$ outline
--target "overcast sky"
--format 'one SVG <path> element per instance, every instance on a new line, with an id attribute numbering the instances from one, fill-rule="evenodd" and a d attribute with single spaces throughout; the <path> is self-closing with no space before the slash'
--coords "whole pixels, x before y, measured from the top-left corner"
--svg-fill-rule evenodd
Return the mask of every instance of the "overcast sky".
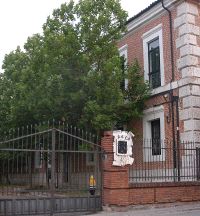
<path id="1" fill-rule="evenodd" d="M 9 51 L 15 50 L 18 45 L 22 47 L 26 41 L 27 37 L 32 35 L 36 33 L 40 33 L 42 30 L 42 26 L 45 22 L 48 15 L 52 13 L 53 9 L 58 8 L 60 5 L 69 0 L 0 0 L 0 26 L 1 30 L 0 35 L 0 72 L 3 59 L 5 54 L 11 52 Z M 121 0 L 122 6 L 128 12 L 130 18 L 151 4 L 155 0 L 141 0 L 137 1 L 131 0 Z"/>

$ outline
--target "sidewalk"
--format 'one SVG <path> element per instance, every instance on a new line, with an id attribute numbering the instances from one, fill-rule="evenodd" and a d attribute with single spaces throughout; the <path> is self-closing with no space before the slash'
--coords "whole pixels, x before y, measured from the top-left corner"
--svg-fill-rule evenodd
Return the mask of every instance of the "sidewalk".
<path id="1" fill-rule="evenodd" d="M 149 205 L 139 206 L 135 206 L 124 208 L 116 207 L 118 208 L 107 208 L 103 211 L 95 214 L 90 214 L 93 216 L 104 216 L 102 215 L 109 216 L 200 216 L 200 202 L 193 202 L 191 203 L 179 203 L 163 204 Z"/>

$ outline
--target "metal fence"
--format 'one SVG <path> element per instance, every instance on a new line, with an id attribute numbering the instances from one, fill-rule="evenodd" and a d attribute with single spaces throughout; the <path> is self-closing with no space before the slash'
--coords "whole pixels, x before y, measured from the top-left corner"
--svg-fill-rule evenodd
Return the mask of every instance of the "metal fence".
<path id="1" fill-rule="evenodd" d="M 101 152 L 101 148 L 98 144 L 98 137 L 92 134 L 60 122 L 56 123 L 52 123 L 29 126 L 15 130 L 11 130 L 4 135 L 4 139 L 0 143 L 0 215 L 19 215 L 48 214 L 79 211 L 91 211 L 101 209 Z M 90 176 L 94 177 L 93 189 L 95 190 L 95 194 L 91 194 L 90 181 Z"/>
<path id="2" fill-rule="evenodd" d="M 180 142 L 178 148 L 174 142 L 166 140 L 135 140 L 134 142 L 133 151 L 134 163 L 129 169 L 129 182 L 134 184 L 141 183 L 153 183 L 176 182 L 192 182 L 200 180 L 200 147 L 198 143 L 192 142 Z"/>

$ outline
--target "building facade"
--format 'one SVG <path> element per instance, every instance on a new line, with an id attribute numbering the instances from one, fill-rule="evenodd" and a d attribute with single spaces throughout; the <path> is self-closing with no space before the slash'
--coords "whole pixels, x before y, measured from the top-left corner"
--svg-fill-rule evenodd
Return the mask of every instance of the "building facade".
<path id="1" fill-rule="evenodd" d="M 127 32 L 118 44 L 120 55 L 126 57 L 126 63 L 131 64 L 136 58 L 143 69 L 144 80 L 148 81 L 152 90 L 150 99 L 147 101 L 144 113 L 143 120 L 133 120 L 131 126 L 136 136 L 146 139 L 161 139 L 180 140 L 185 141 L 192 140 L 196 142 L 200 142 L 200 0 L 157 0 L 148 7 L 135 16 L 131 18 L 127 21 Z"/>
<path id="2" fill-rule="evenodd" d="M 103 180 L 104 189 L 103 194 L 103 200 L 105 205 L 125 205 L 182 201 L 189 201 L 200 200 L 199 185 L 200 181 L 200 65 L 200 0 L 157 0 L 138 14 L 127 21 L 127 31 L 118 43 L 119 51 L 120 55 L 126 59 L 125 63 L 129 65 L 134 62 L 134 58 L 138 60 L 143 72 L 141 74 L 151 87 L 151 96 L 146 103 L 142 119 L 133 119 L 129 126 L 134 134 L 133 145 L 133 165 L 117 167 L 112 165 L 113 159 L 113 145 L 118 146 L 113 141 L 113 133 L 106 132 L 102 140 L 102 145 L 107 155 L 103 162 L 104 167 Z M 128 84 L 128 80 L 125 80 L 125 88 Z"/>

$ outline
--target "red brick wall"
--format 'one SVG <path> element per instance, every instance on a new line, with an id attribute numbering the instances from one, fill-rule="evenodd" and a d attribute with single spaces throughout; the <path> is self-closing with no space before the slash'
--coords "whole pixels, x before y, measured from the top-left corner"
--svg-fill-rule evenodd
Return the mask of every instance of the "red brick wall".
<path id="1" fill-rule="evenodd" d="M 129 188 L 128 181 L 128 167 L 117 167 L 112 165 L 113 159 L 113 140 L 112 131 L 108 132 L 105 132 L 101 144 L 106 154 L 105 159 L 103 162 L 103 201 L 104 205 L 109 204 L 124 205 L 128 205 L 128 186 Z"/>
<path id="2" fill-rule="evenodd" d="M 150 186 L 146 188 L 130 188 L 129 191 L 129 205 L 144 204 L 163 203 L 178 202 L 195 201 L 199 201 L 200 199 L 200 186 L 198 185 L 192 185 L 182 186 L 177 183 L 177 185 L 175 184 L 172 186 L 152 187 Z"/>
<path id="3" fill-rule="evenodd" d="M 117 167 L 112 165 L 113 157 L 113 138 L 111 130 L 110 132 L 105 132 L 103 139 L 102 137 L 101 145 L 105 152 L 105 158 L 103 161 L 103 168 L 102 172 L 103 178 L 103 194 L 102 192 L 103 205 L 109 205 L 124 206 L 140 204 L 165 203 L 169 202 L 186 201 L 195 201 L 200 200 L 200 186 L 198 182 L 184 183 L 170 183 L 150 184 L 145 187 L 141 183 L 140 187 L 133 184 L 129 184 L 129 180 L 128 175 L 129 166 L 121 167 Z"/>
<path id="4" fill-rule="evenodd" d="M 132 63 L 134 59 L 138 59 L 139 62 L 141 67 L 143 68 L 144 63 L 143 54 L 143 42 L 142 35 L 150 30 L 160 24 L 162 24 L 163 32 L 163 40 L 164 56 L 165 76 L 165 83 L 169 83 L 171 80 L 171 73 L 170 44 L 170 35 L 169 20 L 169 16 L 167 12 L 164 13 L 164 14 L 156 19 L 150 21 L 140 27 L 137 28 L 137 30 L 132 31 L 125 35 L 123 39 L 117 44 L 119 48 L 126 44 L 128 45 L 128 63 Z M 174 61 L 176 64 L 177 57 L 175 41 L 174 39 Z M 175 19 L 176 15 L 176 8 L 172 8 L 172 14 L 173 20 Z M 175 66 L 175 71 L 176 79 L 179 79 L 180 75 Z M 174 30 L 174 38 L 176 38 L 176 33 Z"/>
<path id="5" fill-rule="evenodd" d="M 164 64 L 165 84 L 171 83 L 172 76 L 171 55 L 170 38 L 169 15 L 167 11 L 163 11 L 165 12 L 157 18 L 150 20 L 135 30 L 128 32 L 118 44 L 119 48 L 127 44 L 128 46 L 127 51 L 129 64 L 131 63 L 136 59 L 138 60 L 143 72 L 144 65 L 143 48 L 143 42 L 142 35 L 155 27 L 160 24 L 162 24 L 163 34 L 163 46 Z M 167 116 L 171 114 L 169 110 L 169 105 L 162 95 L 158 95 L 153 97 L 148 100 L 146 104 L 146 108 L 152 107 L 158 105 L 164 105 L 165 115 L 165 137 L 172 140 L 172 121 L 167 122 Z M 142 119 L 134 120 L 129 124 L 129 128 L 135 133 L 136 137 L 141 138 L 143 133 L 142 124 Z M 178 50 L 176 49 L 175 40 L 177 37 L 178 32 L 173 29 L 174 42 L 173 47 L 174 45 L 174 52 L 175 80 L 180 80 L 180 72 L 177 70 L 176 63 L 179 56 Z M 171 8 L 172 16 L 173 21 L 176 17 L 176 7 Z M 174 91 L 175 96 L 177 91 Z"/>
<path id="6" fill-rule="evenodd" d="M 187 201 L 200 200 L 200 184 L 191 182 L 187 184 L 180 183 L 166 184 L 153 184 L 146 187 L 142 184 L 140 188 L 133 184 L 129 184 L 128 175 L 129 167 L 116 167 L 112 166 L 113 156 L 112 148 L 113 142 L 112 132 L 106 133 L 102 141 L 102 145 L 105 150 L 107 157 L 103 162 L 103 199 L 104 205 L 129 205 L 136 204 L 159 203 L 182 201 Z M 170 83 L 172 78 L 171 71 L 172 71 L 170 49 L 170 38 L 169 17 L 167 12 L 165 12 L 159 17 L 149 21 L 145 24 L 137 28 L 137 29 L 126 34 L 118 44 L 119 48 L 127 44 L 128 60 L 129 64 L 133 62 L 134 58 L 138 60 L 142 69 L 144 68 L 143 49 L 143 42 L 142 35 L 158 25 L 162 23 L 163 33 L 163 44 L 165 84 Z M 151 97 L 146 103 L 146 108 L 147 108 L 159 105 L 164 105 L 165 121 L 165 138 L 172 140 L 172 123 L 171 108 L 162 95 L 157 95 Z M 143 138 L 143 125 L 141 119 L 134 119 L 128 126 L 129 129 L 133 131 L 137 138 Z M 174 42 L 173 40 L 174 54 L 175 80 L 180 80 L 180 73 L 177 69 L 177 60 L 179 57 L 179 50 L 176 49 L 175 41 L 178 36 L 178 31 L 173 29 Z M 135 150 L 136 156 L 141 163 L 143 163 L 142 153 L 140 147 L 142 147 L 142 141 L 140 146 Z M 176 7 L 172 8 L 172 13 L 173 23 L 176 16 Z M 180 120 L 180 132 L 183 132 L 183 122 Z M 173 91 L 174 95 L 178 95 L 178 91 L 177 89 Z M 200 15 L 197 19 L 196 23 L 200 23 Z M 176 124 L 176 111 L 174 105 L 175 121 Z M 170 122 L 167 122 L 167 116 L 170 116 Z M 197 2 L 197 0 L 187 0 L 185 1 Z M 198 38 L 198 44 L 200 44 L 200 38 Z M 182 107 L 181 100 L 179 106 Z M 200 13 L 200 6 L 199 11 Z"/>

